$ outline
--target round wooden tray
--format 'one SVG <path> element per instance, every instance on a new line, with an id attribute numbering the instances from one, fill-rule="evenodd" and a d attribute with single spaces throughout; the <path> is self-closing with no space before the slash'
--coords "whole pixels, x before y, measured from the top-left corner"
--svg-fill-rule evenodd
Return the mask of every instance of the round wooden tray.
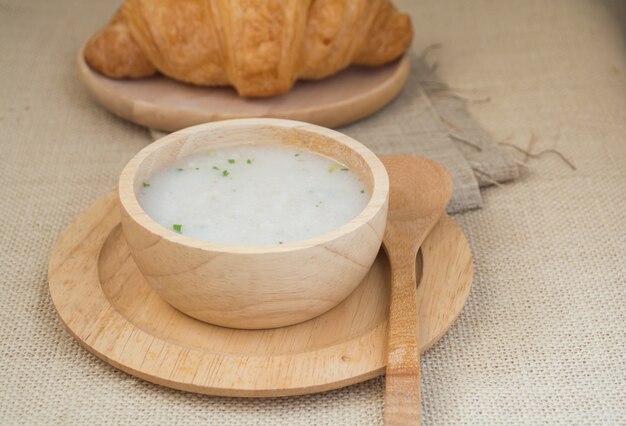
<path id="1" fill-rule="evenodd" d="M 319 81 L 297 82 L 293 89 L 286 94 L 269 98 L 242 98 L 231 88 L 209 88 L 184 84 L 162 76 L 158 76 L 134 80 L 120 80 L 108 78 L 91 69 L 84 60 L 83 49 L 77 55 L 77 63 L 79 78 L 92 96 L 110 112 L 134 123 L 165 131 L 174 131 L 197 124 L 224 119 L 254 117 L 282 118 L 308 122 L 332 128 L 353 122 L 371 114 L 383 107 L 398 95 L 407 79 L 410 66 L 409 59 L 405 57 L 379 68 L 352 67 L 337 74 Z"/>
<path id="2" fill-rule="evenodd" d="M 386 322 L 389 297 L 389 267 L 386 255 L 381 251 L 369 274 L 355 292 L 337 307 L 317 318 L 294 326 L 265 330 L 236 330 L 210 325 L 182 314 L 156 296 L 141 275 L 129 254 L 121 229 L 117 193 L 113 190 L 101 198 L 79 216 L 61 235 L 52 253 L 49 268 L 49 283 L 52 300 L 66 329 L 90 352 L 123 371 L 149 381 L 174 388 L 213 395 L 255 397 L 294 395 L 330 390 L 362 381 L 384 373 L 385 358 Z M 472 275 L 472 257 L 462 230 L 446 215 L 423 243 L 418 265 L 419 326 L 422 350 L 427 349 L 445 333 L 461 311 L 469 292 Z"/>

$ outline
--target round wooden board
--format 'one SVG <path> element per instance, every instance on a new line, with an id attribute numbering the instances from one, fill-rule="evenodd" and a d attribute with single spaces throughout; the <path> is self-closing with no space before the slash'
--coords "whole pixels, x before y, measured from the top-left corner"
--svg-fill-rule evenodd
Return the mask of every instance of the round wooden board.
<path id="1" fill-rule="evenodd" d="M 242 98 L 231 88 L 212 88 L 195 86 L 178 82 L 162 76 L 158 76 L 134 80 L 119 80 L 108 78 L 91 69 L 84 60 L 83 49 L 77 55 L 78 74 L 81 81 L 92 96 L 110 112 L 132 122 L 162 131 L 175 131 L 186 127 L 211 121 L 234 118 L 263 117 L 282 118 L 308 122 L 332 128 L 351 123 L 375 112 L 383 107 L 399 94 L 408 77 L 410 65 L 407 56 L 379 68 L 352 67 L 333 76 L 317 81 L 297 82 L 293 89 L 286 94 L 269 98 Z"/>
<path id="2" fill-rule="evenodd" d="M 148 286 L 130 256 L 121 231 L 117 191 L 112 191 L 101 198 L 79 216 L 61 235 L 52 253 L 49 268 L 49 283 L 52 300 L 66 329 L 90 352 L 123 371 L 149 381 L 181 390 L 224 396 L 259 397 L 293 395 L 325 391 L 356 383 L 384 373 L 389 283 L 389 265 L 383 250 L 361 285 L 341 304 L 318 318 L 290 327 L 265 330 L 239 330 L 223 328 L 198 321 L 179 312 L 161 300 Z M 427 349 L 445 333 L 459 314 L 469 293 L 472 277 L 472 260 L 470 250 L 462 230 L 446 215 L 423 244 L 418 264 L 419 325 L 422 351 Z"/>

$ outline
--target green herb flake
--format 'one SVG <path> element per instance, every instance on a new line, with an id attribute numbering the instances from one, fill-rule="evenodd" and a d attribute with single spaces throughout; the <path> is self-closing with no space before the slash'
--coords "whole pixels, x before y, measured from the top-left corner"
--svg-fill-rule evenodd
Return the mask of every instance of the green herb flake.
<path id="1" fill-rule="evenodd" d="M 293 155 L 296 157 L 300 156 L 300 153 L 297 153 Z"/>
<path id="2" fill-rule="evenodd" d="M 181 168 L 177 168 L 178 171 L 182 171 L 185 169 Z"/>
<path id="3" fill-rule="evenodd" d="M 182 224 L 173 224 L 172 227 L 174 231 L 180 234 L 182 233 Z"/>
<path id="4" fill-rule="evenodd" d="M 199 167 L 196 167 L 195 170 L 199 170 Z"/>
<path id="5" fill-rule="evenodd" d="M 223 170 L 222 175 L 225 177 L 229 175 L 230 174 L 227 170 Z"/>
<path id="6" fill-rule="evenodd" d="M 342 167 L 342 165 L 338 163 L 335 163 L 329 167 L 328 170 L 329 173 L 333 173 L 336 170 Z"/>
<path id="7" fill-rule="evenodd" d="M 279 241 L 278 244 L 282 245 L 283 243 L 283 241 Z"/>
<path id="8" fill-rule="evenodd" d="M 214 170 L 218 170 L 219 172 L 220 168 L 219 167 L 215 166 L 214 166 L 211 168 Z"/>
<path id="9" fill-rule="evenodd" d="M 349 168 L 344 167 L 340 169 L 342 170 L 340 171 L 349 171 Z"/>
<path id="10" fill-rule="evenodd" d="M 230 164 L 234 164 L 235 163 L 235 159 L 228 159 L 228 163 Z"/>
<path id="11" fill-rule="evenodd" d="M 247 159 L 246 162 L 248 164 L 252 164 L 252 160 L 251 159 Z"/>
<path id="12" fill-rule="evenodd" d="M 143 182 L 143 187 L 146 188 L 150 187 L 150 183 L 146 182 Z"/>
<path id="13" fill-rule="evenodd" d="M 363 193 L 365 192 L 363 188 L 360 192 L 361 194 L 365 194 Z"/>

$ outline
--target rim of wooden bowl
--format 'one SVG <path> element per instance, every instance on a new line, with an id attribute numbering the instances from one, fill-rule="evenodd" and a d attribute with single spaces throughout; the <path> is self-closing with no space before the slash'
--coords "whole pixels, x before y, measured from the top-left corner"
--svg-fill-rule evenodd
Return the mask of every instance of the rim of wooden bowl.
<path id="1" fill-rule="evenodd" d="M 337 131 L 308 123 L 292 120 L 268 118 L 243 118 L 211 122 L 185 128 L 161 138 L 141 150 L 130 160 L 121 173 L 118 187 L 120 203 L 133 220 L 150 232 L 168 241 L 192 248 L 215 252 L 247 254 L 277 253 L 295 251 L 321 245 L 342 237 L 369 223 L 387 203 L 389 190 L 389 179 L 384 165 L 374 153 L 358 141 Z M 281 244 L 265 245 L 237 245 L 216 243 L 195 239 L 175 232 L 159 224 L 146 213 L 139 204 L 135 191 L 135 178 L 137 172 L 145 160 L 155 153 L 179 141 L 180 138 L 222 128 L 229 129 L 238 127 L 257 127 L 289 129 L 311 133 L 331 140 L 335 143 L 342 145 L 363 159 L 372 175 L 372 186 L 370 199 L 362 211 L 354 218 L 345 224 L 321 235 L 304 240 Z"/>

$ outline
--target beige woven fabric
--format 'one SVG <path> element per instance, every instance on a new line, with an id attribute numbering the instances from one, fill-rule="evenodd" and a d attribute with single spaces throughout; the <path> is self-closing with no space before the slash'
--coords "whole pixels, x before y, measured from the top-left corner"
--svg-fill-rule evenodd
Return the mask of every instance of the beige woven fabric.
<path id="1" fill-rule="evenodd" d="M 414 68 L 421 85 L 430 101 L 437 120 L 444 123 L 445 137 L 455 143 L 455 149 L 459 151 L 473 172 L 480 186 L 487 186 L 501 182 L 510 181 L 519 178 L 519 164 L 499 146 L 495 142 L 492 137 L 477 121 L 469 111 L 469 105 L 473 103 L 491 102 L 489 97 L 478 98 L 469 91 L 452 87 L 446 83 L 441 81 L 436 72 L 439 63 L 435 61 L 431 64 L 428 57 L 437 55 L 429 52 L 438 51 L 441 45 L 433 45 L 426 48 Z"/>
<path id="2" fill-rule="evenodd" d="M 626 56 L 602 2 L 587 0 L 419 0 L 402 0 L 400 5 L 411 10 L 417 31 L 416 50 L 441 41 L 439 74 L 452 86 L 470 91 L 477 97 L 490 96 L 492 102 L 471 104 L 472 113 L 497 141 L 507 138 L 525 148 L 534 134 L 534 150 L 557 147 L 579 166 L 575 173 L 552 154 L 530 162 L 530 169 L 516 184 L 484 191 L 484 209 L 456 216 L 471 241 L 475 257 L 475 280 L 468 304 L 450 332 L 422 358 L 424 423 L 429 424 L 626 424 L 626 142 Z M 46 279 L 47 260 L 55 239 L 75 215 L 115 184 L 124 163 L 149 141 L 145 130 L 118 120 L 93 103 L 78 84 L 72 62 L 76 49 L 113 12 L 115 2 L 66 0 L 55 1 L 0 1 L 0 218 L 0 424 L 307 424 L 324 425 L 381 424 L 383 378 L 329 393 L 295 398 L 246 400 L 199 396 L 158 387 L 122 373 L 88 354 L 63 330 L 50 303 Z"/>

